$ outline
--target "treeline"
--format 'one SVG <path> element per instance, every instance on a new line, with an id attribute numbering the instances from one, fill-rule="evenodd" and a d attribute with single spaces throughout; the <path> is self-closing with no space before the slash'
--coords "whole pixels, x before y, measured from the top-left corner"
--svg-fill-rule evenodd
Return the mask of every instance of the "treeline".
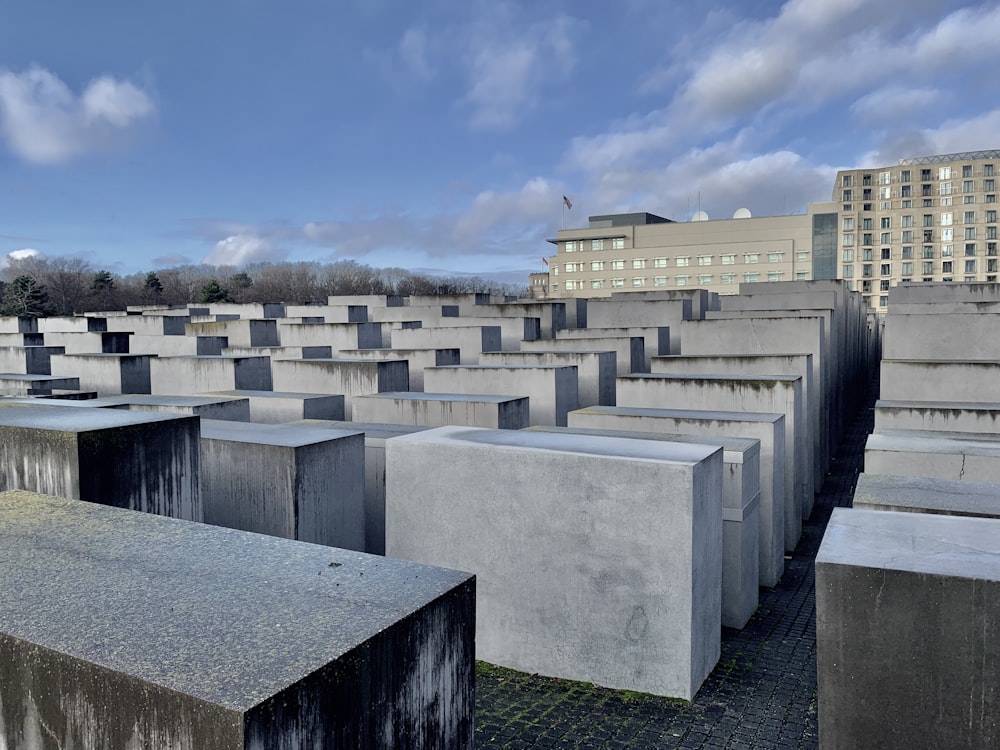
<path id="1" fill-rule="evenodd" d="M 194 265 L 180 266 L 121 276 L 96 268 L 80 258 L 46 258 L 36 257 L 10 259 L 0 282 L 0 315 L 35 317 L 121 309 L 133 305 L 181 305 L 190 303 L 231 302 L 249 303 L 282 302 L 290 304 L 325 303 L 328 296 L 369 294 L 388 295 L 479 293 L 523 295 L 526 286 L 503 284 L 477 277 L 441 277 L 394 268 L 378 269 L 349 260 L 327 263 L 314 262 L 253 264 L 241 268 Z"/>

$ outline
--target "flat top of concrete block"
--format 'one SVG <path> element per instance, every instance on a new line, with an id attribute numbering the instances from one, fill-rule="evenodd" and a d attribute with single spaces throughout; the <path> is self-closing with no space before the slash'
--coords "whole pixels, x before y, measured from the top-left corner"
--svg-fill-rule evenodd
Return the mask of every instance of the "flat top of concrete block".
<path id="1" fill-rule="evenodd" d="M 957 402 L 935 401 L 914 401 L 886 400 L 878 399 L 875 405 L 876 409 L 936 410 L 957 411 L 1000 411 L 1000 402 Z"/>
<path id="2" fill-rule="evenodd" d="M 546 426 L 531 426 L 522 428 L 521 432 L 541 432 L 564 433 L 650 440 L 718 446 L 724 448 L 724 461 L 728 463 L 742 463 L 751 456 L 759 455 L 760 440 L 750 438 L 716 435 L 691 435 L 675 433 L 646 432 L 593 428 Z"/>
<path id="3" fill-rule="evenodd" d="M 197 420 L 198 417 L 183 414 L 160 412 L 132 411 L 122 409 L 100 408 L 82 410 L 78 408 L 62 406 L 37 406 L 25 403 L 10 403 L 0 400 L 0 426 L 26 428 L 67 432 L 81 432 L 157 422 L 181 420 Z"/>
<path id="4" fill-rule="evenodd" d="M 482 356 L 489 358 L 496 358 L 505 357 L 531 359 L 539 359 L 547 357 L 570 359 L 596 355 L 606 355 L 615 354 L 616 352 L 612 350 L 592 350 L 576 349 L 568 351 L 566 350 L 539 350 L 523 351 L 483 352 Z"/>
<path id="5" fill-rule="evenodd" d="M 930 368 L 949 365 L 979 365 L 995 367 L 1000 367 L 1000 360 L 992 359 L 973 359 L 939 358 L 903 359 L 887 359 L 882 359 L 882 363 L 904 363 L 909 364 L 924 365 Z"/>
<path id="6" fill-rule="evenodd" d="M 228 396 L 240 398 L 288 399 L 301 400 L 332 399 L 343 399 L 343 395 L 274 391 L 248 390 L 230 390 L 226 391 L 205 392 L 199 395 L 210 396 Z"/>
<path id="7" fill-rule="evenodd" d="M 801 380 L 801 376 L 793 375 L 738 375 L 707 373 L 687 373 L 683 374 L 669 373 L 640 373 L 618 376 L 618 380 L 661 380 L 684 381 L 709 381 L 721 383 L 751 384 L 756 383 L 791 383 Z"/>
<path id="8" fill-rule="evenodd" d="M 884 569 L 983 580 L 1000 581 L 1000 519 L 860 509 L 834 508 L 816 559 L 817 566 L 827 564 Z"/>
<path id="9" fill-rule="evenodd" d="M 3 492 L 0 501 L 0 632 L 235 710 L 246 710 L 345 654 L 409 614 L 469 579 L 469 574 L 338 549 L 125 510 L 97 504 L 21 492 Z"/>
<path id="10" fill-rule="evenodd" d="M 156 354 L 120 353 L 85 352 L 87 353 L 68 353 L 53 355 L 58 356 L 77 359 L 93 358 L 100 359 L 118 359 L 116 360 L 140 359 L 144 358 L 149 359 L 159 357 Z"/>
<path id="11" fill-rule="evenodd" d="M 361 430 L 356 428 L 346 429 L 326 429 L 305 424 L 264 424 L 219 420 L 201 419 L 201 439 L 219 440 L 287 447 L 297 447 L 333 441 L 361 434 Z"/>
<path id="12" fill-rule="evenodd" d="M 165 360 L 206 360 L 210 361 L 227 360 L 268 360 L 269 356 L 239 355 L 188 355 L 175 355 L 154 357 L 154 359 Z"/>
<path id="13" fill-rule="evenodd" d="M 448 365 L 429 368 L 424 369 L 443 370 L 482 370 L 499 371 L 522 370 L 545 370 L 545 371 L 575 368 L 575 365 L 535 365 L 507 364 L 485 365 L 479 364 L 477 365 Z"/>
<path id="14" fill-rule="evenodd" d="M 428 401 L 480 403 L 487 403 L 496 404 L 514 402 L 528 397 L 526 396 L 509 396 L 485 394 L 471 394 L 424 392 L 383 392 L 356 397 L 362 399 L 390 399 L 416 401 Z"/>
<path id="15" fill-rule="evenodd" d="M 603 406 L 593 406 L 573 411 L 569 413 L 589 414 L 618 415 L 636 417 L 643 417 L 700 420 L 776 422 L 784 419 L 784 414 L 734 411 L 696 410 L 671 409 L 651 407 Z"/>
<path id="16" fill-rule="evenodd" d="M 861 473 L 858 478 L 854 496 L 854 503 L 878 506 L 900 506 L 963 515 L 975 515 L 1000 516 L 1000 483 L 978 482 L 921 477 Z"/>
<path id="17" fill-rule="evenodd" d="M 8 373 L 0 373 L 0 381 L 30 382 L 42 382 L 63 381 L 73 379 L 69 376 L 62 376 L 42 375 L 30 374 Z"/>
<path id="18" fill-rule="evenodd" d="M 296 425 L 300 424 L 313 425 L 326 430 L 335 429 L 361 431 L 365 433 L 366 438 L 386 439 L 433 429 L 433 427 L 390 423 L 380 423 L 326 420 L 319 420 L 305 419 L 287 423 Z"/>
<path id="19" fill-rule="evenodd" d="M 129 395 L 107 396 L 101 398 L 106 404 L 123 405 L 153 405 L 183 407 L 195 407 L 216 404 L 222 404 L 245 401 L 245 398 L 220 396 L 180 395 L 162 395 L 130 394 Z"/>
<path id="20" fill-rule="evenodd" d="M 494 448 L 581 454 L 646 461 L 663 461 L 677 463 L 696 464 L 722 449 L 718 446 L 621 438 L 568 433 L 557 433 L 501 430 L 456 426 L 445 426 L 398 438 L 410 442 L 423 442 L 484 445 Z"/>
<path id="21" fill-rule="evenodd" d="M 885 430 L 870 434 L 866 443 L 866 450 L 874 450 L 908 452 L 924 452 L 958 454 L 970 454 L 990 456 L 1000 456 L 1000 436 L 993 436 L 985 434 L 913 430 Z"/>
<path id="22" fill-rule="evenodd" d="M 0 403 L 6 402 L 42 406 L 61 406 L 73 408 L 82 408 L 108 407 L 113 405 L 100 398 L 88 399 L 63 399 L 47 398 L 25 397 L 5 397 L 0 399 Z"/>

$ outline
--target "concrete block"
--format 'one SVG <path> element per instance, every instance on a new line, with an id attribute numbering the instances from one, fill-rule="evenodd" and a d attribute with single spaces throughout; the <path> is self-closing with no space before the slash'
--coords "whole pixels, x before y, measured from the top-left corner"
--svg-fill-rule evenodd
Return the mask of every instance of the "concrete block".
<path id="1" fill-rule="evenodd" d="M 114 354 L 94 353 L 96 354 L 57 354 L 51 356 L 51 367 L 54 375 L 67 377 L 74 376 L 79 378 L 81 389 L 94 391 L 101 395 L 126 394 L 151 394 L 150 363 L 154 355 Z"/>
<path id="2" fill-rule="evenodd" d="M 447 561 L 477 572 L 477 657 L 524 671 L 590 682 L 611 687 L 691 699 L 718 659 L 721 618 L 722 450 L 713 447 L 600 437 L 444 427 L 387 441 L 387 555 L 406 559 Z"/>
<path id="3" fill-rule="evenodd" d="M 760 443 L 759 466 L 760 497 L 759 518 L 759 580 L 761 586 L 774 587 L 784 571 L 785 536 L 784 529 L 785 508 L 784 479 L 786 473 L 784 416 L 780 414 L 759 414 L 743 412 L 719 412 L 688 410 L 652 409 L 617 406 L 613 407 L 592 407 L 571 412 L 568 416 L 569 427 L 609 429 L 702 437 L 713 439 L 732 437 L 752 438 Z"/>
<path id="4" fill-rule="evenodd" d="M 463 365 L 477 365 L 481 353 L 489 351 L 502 351 L 501 330 L 499 326 L 485 325 L 462 327 L 434 328 L 427 327 L 391 329 L 390 334 L 390 348 L 407 350 L 426 349 L 459 348 L 460 352 L 460 360 Z"/>
<path id="5" fill-rule="evenodd" d="M 32 346 L 0 346 L 0 372 L 7 372 L 23 374 L 51 375 L 50 355 L 64 353 L 64 349 L 60 347 Z"/>
<path id="6" fill-rule="evenodd" d="M 1000 361 L 961 361 L 937 359 L 909 360 L 895 360 L 883 359 L 880 366 L 880 395 L 883 399 L 893 401 L 940 401 L 944 394 L 948 401 L 1000 403 Z"/>
<path id="7" fill-rule="evenodd" d="M 871 434 L 866 442 L 864 468 L 867 473 L 987 482 L 1000 482 L 1000 440 L 987 435 L 921 431 L 894 430 Z"/>
<path id="8" fill-rule="evenodd" d="M 201 522 L 202 508 L 200 491 L 199 418 L 190 416 L 132 412 L 106 408 L 84 409 L 16 404 L 0 401 L 0 490 L 22 489 L 92 502 L 102 502 L 129 509 Z"/>
<path id="9" fill-rule="evenodd" d="M 7 747 L 71 747 L 81 750 L 140 747 L 182 750 L 225 750 L 261 748 L 347 747 L 365 750 L 412 747 L 473 748 L 474 672 L 474 579 L 470 575 L 318 546 L 59 499 L 9 493 L 0 497 L 0 672 L 0 743 Z"/>
<path id="10" fill-rule="evenodd" d="M 883 432 L 889 430 L 924 430 L 944 432 L 958 432 L 1000 435 L 1000 403 L 980 403 L 949 401 L 901 401 L 877 400 L 875 407 L 875 432 Z"/>
<path id="11" fill-rule="evenodd" d="M 211 420 L 201 420 L 201 481 L 205 523 L 364 552 L 365 540 L 364 469 L 364 437 L 358 430 L 337 432 L 300 425 L 260 425 Z"/>
<path id="12" fill-rule="evenodd" d="M 861 473 L 858 478 L 852 506 L 859 509 L 882 510 L 996 518 L 1000 518 L 1000 483 L 979 482 Z"/>
<path id="13" fill-rule="evenodd" d="M 57 390 L 76 390 L 80 389 L 79 378 L 71 377 L 10 373 L 0 373 L 0 395 L 17 397 L 21 396 L 50 394 Z"/>
<path id="14" fill-rule="evenodd" d="M 342 350 L 341 357 L 352 359 L 365 359 L 377 361 L 404 360 L 408 362 L 409 384 L 409 390 L 419 392 L 424 390 L 423 375 L 425 367 L 457 365 L 461 363 L 461 353 L 459 348 L 444 348 L 442 349 L 364 349 Z M 403 311 L 408 308 L 395 308 Z"/>
<path id="15" fill-rule="evenodd" d="M 575 329 L 571 331 L 561 331 L 559 337 L 553 340 L 535 341 L 521 341 L 521 350 L 526 352 L 543 351 L 577 352 L 612 351 L 616 354 L 617 375 L 623 375 L 649 371 L 645 338 L 641 335 L 633 336 L 624 335 L 594 336 L 582 335 L 592 332 L 587 329 Z"/>
<path id="16" fill-rule="evenodd" d="M 339 359 L 312 359 L 297 361 L 293 360 L 277 361 L 272 364 L 274 390 L 281 391 L 344 395 L 344 416 L 351 420 L 353 399 L 358 396 L 384 392 L 409 390 L 409 374 L 408 364 L 405 360 L 389 361 L 374 361 Z"/>
<path id="17" fill-rule="evenodd" d="M 151 393 L 177 395 L 232 390 L 272 390 L 271 360 L 266 357 L 197 356 L 193 357 L 157 357 L 150 360 Z"/>
<path id="18" fill-rule="evenodd" d="M 354 399 L 353 418 L 361 422 L 407 424 L 431 427 L 450 425 L 471 426 L 496 429 L 521 429 L 529 425 L 529 401 L 527 397 L 513 397 L 482 394 L 427 393 L 391 392 L 358 397 Z"/>
<path id="19" fill-rule="evenodd" d="M 478 365 L 426 368 L 425 373 L 425 386 L 430 392 L 447 393 L 485 394 L 529 398 L 529 424 L 565 426 L 568 412 L 578 407 L 578 372 L 576 366 L 519 365 L 491 366 Z"/>
<path id="20" fill-rule="evenodd" d="M 888 748 L 987 748 L 1000 746 L 1000 630 L 1000 520 L 835 508 L 816 560 L 817 650 L 820 745 L 831 748 L 883 747 Z"/>
<path id="21" fill-rule="evenodd" d="M 482 365 L 538 365 L 577 366 L 578 382 L 578 404 L 579 408 L 595 405 L 615 406 L 616 394 L 617 358 L 615 352 L 609 351 L 532 351 L 521 352 L 484 353 L 479 360 Z"/>
<path id="22" fill-rule="evenodd" d="M 100 405 L 133 411 L 176 413 L 193 415 L 205 419 L 250 422 L 250 404 L 247 398 L 224 396 L 177 396 L 155 395 L 125 395 L 121 396 L 107 396 L 100 399 Z"/>
<path id="23" fill-rule="evenodd" d="M 249 421 L 264 424 L 281 424 L 305 419 L 338 420 L 344 419 L 344 395 L 285 392 L 281 391 L 232 390 L 203 394 L 207 396 L 230 397 L 247 400 L 249 406 Z"/>

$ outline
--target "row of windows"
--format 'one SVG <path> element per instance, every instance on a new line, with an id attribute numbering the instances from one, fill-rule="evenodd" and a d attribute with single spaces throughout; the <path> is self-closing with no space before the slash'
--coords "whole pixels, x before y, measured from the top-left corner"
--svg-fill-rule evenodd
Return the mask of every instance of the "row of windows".
<path id="1" fill-rule="evenodd" d="M 882 187 L 878 189 L 877 196 L 880 201 L 887 201 L 893 198 L 911 199 L 918 194 L 909 184 L 901 186 L 897 192 L 888 187 Z M 992 193 L 996 191 L 996 180 L 992 178 L 981 180 L 981 191 L 977 191 L 975 180 L 962 180 L 961 185 L 961 191 L 963 195 L 979 192 Z M 842 194 L 842 201 L 847 202 L 853 201 L 857 198 L 863 201 L 872 201 L 876 195 L 872 189 L 863 189 L 858 197 L 853 189 L 843 189 Z M 950 196 L 957 192 L 955 183 L 949 182 L 939 182 L 936 193 L 940 196 Z M 925 183 L 920 186 L 919 196 L 924 197 L 930 197 L 936 195 L 932 183 Z"/>
<path id="2" fill-rule="evenodd" d="M 989 240 L 994 240 L 1000 238 L 1000 231 L 997 226 L 986 226 L 981 233 L 973 226 L 966 226 L 962 231 L 963 238 L 969 241 L 983 238 Z M 955 230 L 949 227 L 945 227 L 940 230 L 936 237 L 933 230 L 924 230 L 916 236 L 920 238 L 916 241 L 931 242 L 938 240 L 944 242 L 951 242 L 956 239 Z M 915 236 L 913 230 L 903 230 L 899 236 L 900 243 L 913 243 Z M 842 237 L 842 247 L 848 248 L 855 246 L 855 235 L 851 233 L 845 233 Z M 873 233 L 866 233 L 861 236 L 861 246 L 867 246 L 875 245 Z M 885 232 L 880 235 L 878 244 L 887 245 L 892 243 L 892 236 L 890 232 Z"/>
<path id="3" fill-rule="evenodd" d="M 902 245 L 899 257 L 905 260 L 914 258 L 914 245 Z M 944 243 L 939 248 L 940 257 L 952 257 L 954 253 L 954 244 Z M 964 255 L 973 257 L 978 254 L 978 246 L 976 242 L 964 243 Z M 870 248 L 863 248 L 857 256 L 861 261 L 874 261 L 874 250 Z M 842 261 L 851 262 L 855 260 L 855 249 L 845 247 L 842 251 Z M 922 245 L 922 258 L 935 258 L 935 245 Z M 998 242 L 987 242 L 985 246 L 986 250 L 986 255 L 996 257 L 998 253 Z M 880 260 L 892 260 L 892 249 L 884 246 L 880 251 Z"/>
<path id="4" fill-rule="evenodd" d="M 583 251 L 588 249 L 587 244 L 589 241 L 589 249 L 593 251 L 601 251 L 606 249 L 617 250 L 625 249 L 624 238 L 613 238 L 608 241 L 604 239 L 580 240 L 570 241 L 565 241 L 565 252 L 572 252 Z"/>
<path id="5" fill-rule="evenodd" d="M 627 264 L 634 270 L 646 269 L 649 259 L 645 258 L 634 258 L 629 261 L 622 259 L 589 261 L 589 269 L 592 273 L 607 270 L 625 270 Z M 769 252 L 764 254 L 758 253 L 742 253 L 742 260 L 744 264 L 753 264 L 760 263 L 762 254 L 768 263 L 779 263 L 783 261 L 785 253 L 781 252 Z M 588 271 L 588 262 L 580 261 L 563 263 L 563 270 L 568 273 Z M 702 255 L 695 258 L 698 266 L 714 266 L 715 255 Z M 719 257 L 722 265 L 736 265 L 738 254 L 724 254 Z M 652 268 L 668 268 L 669 257 L 654 257 L 652 261 Z M 675 259 L 675 266 L 680 267 L 688 267 L 692 265 L 690 256 L 680 256 Z M 808 261 L 808 251 L 796 251 L 796 260 L 801 262 Z M 553 267 L 554 274 L 558 276 L 558 267 Z"/>
<path id="6" fill-rule="evenodd" d="M 954 225 L 956 217 L 955 212 L 940 212 L 939 217 L 939 223 L 943 226 Z M 973 224 L 977 222 L 977 212 L 973 210 L 962 212 L 962 224 Z M 989 209 L 982 214 L 986 224 L 997 223 L 998 213 L 997 209 Z M 906 228 L 915 226 L 913 215 L 908 214 L 900 216 L 900 228 Z M 842 227 L 844 231 L 854 231 L 856 224 L 854 217 L 844 217 L 842 221 Z M 892 229 L 892 216 L 880 217 L 879 224 L 879 229 Z M 921 219 L 922 226 L 929 227 L 934 225 L 934 214 L 922 214 Z M 865 217 L 860 224 L 861 230 L 874 230 L 874 219 Z"/>
<path id="7" fill-rule="evenodd" d="M 953 205 L 952 197 L 949 195 L 939 197 L 938 202 L 941 207 L 948 207 Z M 914 208 L 913 200 L 905 197 L 899 202 L 899 209 L 910 209 Z M 880 211 L 888 211 L 892 210 L 893 205 L 891 200 L 885 200 L 878 203 Z M 984 198 L 986 204 L 997 203 L 997 193 L 987 193 Z M 963 196 L 962 204 L 976 204 L 976 195 L 970 194 Z M 920 205 L 924 208 L 931 208 L 935 205 L 934 198 L 923 198 Z M 874 202 L 864 202 L 861 207 L 861 211 L 868 212 L 873 211 Z M 846 202 L 842 204 L 844 211 L 854 211 L 854 204 Z"/>
<path id="8" fill-rule="evenodd" d="M 904 277 L 912 275 L 916 264 L 911 261 L 899 263 L 899 274 Z M 920 263 L 921 274 L 932 274 L 935 270 L 935 262 L 931 260 L 925 260 Z M 953 273 L 956 266 L 956 261 L 940 261 L 940 272 L 946 274 Z M 987 273 L 997 273 L 1000 263 L 997 259 L 991 258 L 986 260 L 985 269 Z M 964 273 L 973 274 L 977 272 L 977 259 L 966 259 L 964 263 Z M 874 264 L 862 264 L 861 269 L 861 277 L 871 278 L 874 274 Z M 879 266 L 880 276 L 887 277 L 892 276 L 892 264 L 884 263 Z M 842 266 L 842 278 L 853 278 L 855 266 L 846 264 Z M 883 279 L 880 283 L 888 285 L 889 279 Z"/>
<path id="9" fill-rule="evenodd" d="M 937 169 L 937 181 L 948 180 L 959 177 L 959 171 L 950 166 L 942 166 Z M 892 171 L 883 171 L 878 174 L 878 185 L 889 185 L 892 181 Z M 899 182 L 906 183 L 912 182 L 915 170 L 905 169 L 900 171 Z M 961 167 L 961 179 L 974 177 L 974 165 L 968 164 Z M 929 181 L 933 179 L 934 170 L 930 168 L 921 168 L 919 181 Z M 847 188 L 853 187 L 855 183 L 854 174 L 844 174 L 842 178 L 842 187 Z M 992 163 L 983 164 L 982 176 L 987 177 L 993 177 L 996 169 Z M 873 174 L 864 172 L 861 176 L 861 186 L 873 186 Z"/>
<path id="10" fill-rule="evenodd" d="M 607 279 L 577 280 L 568 280 L 564 282 L 564 288 L 567 292 L 587 289 L 598 290 L 609 288 L 622 288 L 629 286 L 636 288 L 646 287 L 650 279 L 646 277 L 634 277 L 629 280 L 623 277 Z M 673 278 L 673 286 L 687 286 L 692 285 L 707 286 L 715 283 L 715 275 L 711 274 L 693 275 L 678 275 Z M 747 272 L 742 274 L 730 273 L 720 273 L 718 283 L 724 285 L 732 285 L 740 282 L 751 283 L 761 282 L 761 273 Z M 669 276 L 656 276 L 651 279 L 653 287 L 668 287 Z M 779 282 L 785 279 L 784 272 L 768 272 L 765 279 L 769 282 Z M 796 279 L 805 281 L 808 277 L 808 271 L 796 272 Z M 553 283 L 553 291 L 559 291 L 559 283 Z"/>

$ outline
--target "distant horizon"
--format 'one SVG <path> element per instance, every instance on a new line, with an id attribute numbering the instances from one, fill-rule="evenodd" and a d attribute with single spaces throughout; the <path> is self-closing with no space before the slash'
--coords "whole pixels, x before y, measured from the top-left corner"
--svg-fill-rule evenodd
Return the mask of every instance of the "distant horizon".
<path id="1" fill-rule="evenodd" d="M 333 7 L 294 8 L 267 0 L 140 6 L 120 2 L 101 10 L 65 0 L 11 5 L 0 13 L 0 258 L 33 252 L 48 258 L 74 257 L 121 275 L 182 265 L 354 261 L 373 267 L 511 281 L 541 270 L 558 229 L 586 227 L 588 215 L 644 211 L 683 222 L 700 209 L 716 220 L 745 207 L 756 217 L 801 214 L 808 203 L 830 201 L 837 170 L 884 166 L 906 159 L 1000 147 L 1000 83 L 992 73 L 1000 59 L 1000 7 L 985 2 L 921 0 L 906 4 L 831 0 L 767 0 L 677 9 L 652 0 L 628 0 L 613 10 L 595 1 L 530 3 L 519 0 L 395 7 L 382 0 L 351 0 Z"/>

